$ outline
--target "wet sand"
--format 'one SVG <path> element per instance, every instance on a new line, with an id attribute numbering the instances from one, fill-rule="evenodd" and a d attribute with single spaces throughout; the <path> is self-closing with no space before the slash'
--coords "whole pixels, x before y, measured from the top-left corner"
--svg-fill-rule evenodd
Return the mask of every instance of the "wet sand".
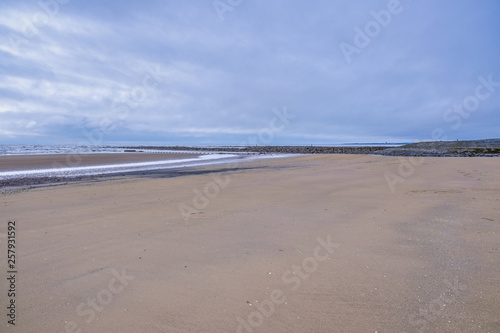
<path id="1" fill-rule="evenodd" d="M 495 158 L 427 158 L 391 190 L 384 176 L 386 172 L 398 173 L 400 158 L 351 155 L 317 155 L 291 158 L 260 160 L 239 165 L 239 169 L 222 165 L 194 169 L 191 175 L 165 177 L 161 172 L 91 184 L 74 184 L 1 195 L 2 235 L 9 220 L 16 220 L 18 242 L 17 319 L 15 327 L 6 328 L 7 319 L 4 314 L 0 327 L 15 332 L 212 332 L 500 332 L 500 181 L 499 160 Z M 1 279 L 2 308 L 6 306 L 7 279 Z M 6 254 L 5 238 L 0 236 L 1 246 Z M 1 269 L 6 272 L 4 260 Z"/>
<path id="2" fill-rule="evenodd" d="M 151 161 L 168 160 L 173 159 L 192 158 L 200 154 L 178 153 L 162 153 L 158 154 L 148 153 L 131 153 L 106 153 L 84 154 L 58 154 L 36 155 L 14 155 L 0 156 L 0 171 L 27 170 L 80 166 L 105 165 L 121 163 L 129 163 Z"/>

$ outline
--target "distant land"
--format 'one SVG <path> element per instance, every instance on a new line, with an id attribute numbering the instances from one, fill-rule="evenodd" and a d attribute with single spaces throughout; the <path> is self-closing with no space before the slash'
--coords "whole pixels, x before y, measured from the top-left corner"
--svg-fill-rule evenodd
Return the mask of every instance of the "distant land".
<path id="1" fill-rule="evenodd" d="M 236 147 L 203 147 L 181 146 L 139 146 L 117 147 L 130 152 L 153 150 L 196 151 L 208 151 L 231 152 L 247 153 L 270 154 L 373 154 L 391 156 L 418 156 L 441 157 L 495 157 L 500 156 L 500 139 L 487 139 L 483 140 L 453 141 L 437 141 L 413 143 L 395 147 L 392 145 L 354 144 L 350 146 L 345 145 L 341 146 L 258 146 Z"/>
<path id="2" fill-rule="evenodd" d="M 399 147 L 386 148 L 379 152 L 377 152 L 378 154 L 394 156 L 430 156 L 461 157 L 484 156 L 500 156 L 500 139 L 488 139 L 484 140 L 452 141 L 442 141 L 422 142 L 404 145 Z"/>

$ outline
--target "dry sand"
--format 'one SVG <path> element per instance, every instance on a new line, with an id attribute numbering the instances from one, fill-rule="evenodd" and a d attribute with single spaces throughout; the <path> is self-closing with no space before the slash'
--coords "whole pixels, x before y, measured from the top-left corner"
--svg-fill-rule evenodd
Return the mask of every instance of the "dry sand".
<path id="1" fill-rule="evenodd" d="M 384 177 L 386 170 L 397 174 L 400 158 L 347 155 L 319 155 L 257 161 L 240 165 L 239 171 L 228 172 L 223 165 L 198 169 L 201 173 L 179 177 L 163 177 L 158 173 L 91 184 L 75 184 L 11 193 L 1 197 L 2 233 L 6 233 L 7 220 L 15 220 L 17 224 L 18 291 L 16 327 L 7 327 L 7 317 L 2 314 L 1 332 L 223 332 L 320 332 L 500 332 L 500 160 L 496 158 L 428 158 L 391 191 Z M 192 213 L 186 223 L 178 207 L 182 204 L 193 206 L 193 198 L 200 211 Z M 7 279 L 0 281 L 1 307 L 6 312 Z M 216 190 L 210 172 L 229 184 Z M 203 203 L 198 193 L 206 188 L 212 198 Z M 318 238 L 338 243 L 338 247 L 321 246 Z M 6 238 L 0 238 L 3 258 L 6 254 Z M 2 258 L 2 277 L 7 268 Z"/>

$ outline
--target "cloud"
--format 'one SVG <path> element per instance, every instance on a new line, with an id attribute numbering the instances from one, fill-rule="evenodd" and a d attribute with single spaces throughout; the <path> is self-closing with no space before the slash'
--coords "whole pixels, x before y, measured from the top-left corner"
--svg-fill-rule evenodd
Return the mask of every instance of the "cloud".
<path id="1" fill-rule="evenodd" d="M 388 1 L 360 1 L 353 3 L 272 1 L 243 2 L 221 20 L 210 2 L 153 1 L 145 3 L 111 1 L 105 2 L 91 1 L 60 4 L 56 12 L 45 11 L 35 2 L 30 5 L 9 0 L 0 4 L 0 118 L 0 140 L 12 142 L 74 142 L 85 139 L 85 132 L 101 128 L 104 121 L 111 123 L 103 138 L 104 143 L 127 142 L 174 142 L 182 144 L 235 144 L 266 126 L 274 108 L 286 107 L 297 116 L 285 130 L 277 134 L 273 143 L 293 144 L 430 140 L 433 128 L 444 127 L 451 138 L 474 138 L 479 135 L 498 136 L 500 88 L 456 131 L 442 118 L 446 110 L 474 92 L 478 77 L 491 75 L 500 82 L 499 45 L 493 32 L 500 28 L 495 15 L 500 5 L 490 0 L 479 6 L 462 1 L 445 0 L 441 2 L 401 0 L 402 10 L 348 63 L 339 46 L 341 42 L 353 44 L 357 27 L 363 28 L 374 19 L 371 13 L 388 9 Z M 45 12 L 47 20 L 40 19 Z"/>

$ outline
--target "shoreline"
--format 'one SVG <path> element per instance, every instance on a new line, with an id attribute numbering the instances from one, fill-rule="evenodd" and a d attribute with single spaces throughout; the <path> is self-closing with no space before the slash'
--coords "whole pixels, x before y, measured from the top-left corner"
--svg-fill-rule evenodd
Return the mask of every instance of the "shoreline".
<path id="1" fill-rule="evenodd" d="M 255 158 L 278 157 L 305 155 L 327 155 L 331 154 L 368 156 L 403 157 L 448 158 L 461 157 L 500 157 L 500 139 L 488 139 L 486 140 L 456 141 L 436 141 L 408 144 L 400 146 L 368 145 L 322 146 L 237 146 L 217 147 L 166 146 L 129 146 L 101 147 L 99 151 L 92 153 L 74 153 L 26 155 L 14 154 L 0 156 L 0 189 L 7 190 L 37 186 L 86 181 L 94 181 L 112 177 L 142 175 L 159 172 L 165 175 L 176 174 L 173 170 L 187 167 L 192 168 L 200 165 L 232 163 L 229 157 L 238 158 L 247 162 Z M 202 159 L 207 155 L 214 156 L 228 153 L 228 161 L 199 162 L 195 159 Z M 33 171 L 50 167 L 58 169 L 46 170 L 48 174 L 43 174 L 43 170 Z M 189 163 L 182 164 L 182 159 L 190 160 Z M 27 171 L 22 176 L 17 170 Z M 101 171 L 91 172 L 85 168 L 92 169 Z M 126 163 L 131 163 L 130 168 L 126 169 Z M 175 160 L 180 160 L 177 166 Z M 132 169 L 132 163 L 136 164 Z M 107 148 L 108 152 L 102 150 Z"/>
<path id="2" fill-rule="evenodd" d="M 197 154 L 175 153 L 170 154 L 166 153 L 161 154 L 149 153 L 133 153 L 125 152 L 123 153 L 99 153 L 77 154 L 47 154 L 15 155 L 4 155 L 0 156 L 0 172 L 7 171 L 45 169 L 59 167 L 75 167 L 101 165 L 107 165 L 125 163 L 167 160 L 195 157 L 201 155 Z"/>
<path id="3" fill-rule="evenodd" d="M 0 156 L 0 192 L 6 193 L 43 187 L 65 185 L 76 183 L 86 183 L 102 182 L 107 180 L 161 176 L 165 178 L 201 174 L 207 165 L 233 165 L 237 162 L 239 166 L 230 170 L 244 169 L 243 163 L 248 163 L 255 159 L 272 158 L 292 158 L 298 156 L 325 156 L 336 154 L 343 156 L 370 156 L 378 158 L 408 157 L 417 155 L 396 155 L 369 153 L 323 153 L 301 154 L 278 153 L 274 150 L 267 153 L 258 153 L 240 152 L 239 156 L 234 159 L 196 163 L 192 165 L 168 165 L 152 169 L 143 169 L 106 172 L 93 174 L 73 175 L 56 174 L 49 176 L 23 176 L 7 179 L 1 179 L 2 171 L 11 170 L 13 165 L 18 170 L 34 171 L 43 168 L 59 165 L 67 169 L 68 157 L 71 164 L 77 162 L 76 168 L 85 166 L 94 167 L 98 165 L 111 166 L 121 163 L 159 162 L 164 161 L 168 163 L 187 158 L 194 158 L 211 154 L 217 154 L 217 151 L 201 151 L 197 148 L 193 147 L 193 153 L 188 152 L 187 147 L 177 147 L 183 152 L 157 152 L 153 153 L 144 151 L 79 154 L 4 155 Z M 487 158 L 491 156 L 422 156 L 430 159 L 453 158 L 471 158 L 478 159 Z M 227 150 L 221 153 L 231 156 Z M 70 160 L 76 156 L 78 160 Z M 353 147 L 361 149 L 367 147 Z M 322 147 L 328 149 L 333 147 Z"/>
<path id="4" fill-rule="evenodd" d="M 27 189 L 35 187 L 82 182 L 90 182 L 101 181 L 112 178 L 141 176 L 153 174 L 161 174 L 166 177 L 189 173 L 193 174 L 207 166 L 241 163 L 259 159 L 279 156 L 244 154 L 220 154 L 158 153 L 144 153 L 129 152 L 105 154 L 107 153 L 74 155 L 72 154 L 0 156 L 0 189 L 4 192 L 20 189 Z M 286 157 L 285 154 L 278 157 Z"/>

